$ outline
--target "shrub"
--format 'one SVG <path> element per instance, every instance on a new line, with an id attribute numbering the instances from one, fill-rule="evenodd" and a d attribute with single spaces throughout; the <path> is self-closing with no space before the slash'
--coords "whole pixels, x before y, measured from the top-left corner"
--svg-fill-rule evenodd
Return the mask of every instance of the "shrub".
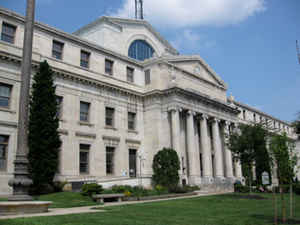
<path id="1" fill-rule="evenodd" d="M 168 188 L 165 187 L 161 185 L 156 185 L 155 188 L 156 193 L 159 195 L 163 194 L 167 194 L 168 192 Z"/>
<path id="2" fill-rule="evenodd" d="M 249 186 L 245 186 L 239 183 L 235 183 L 234 186 L 234 192 L 246 193 L 250 192 Z"/>
<path id="3" fill-rule="evenodd" d="M 298 195 L 300 195 L 300 184 L 297 184 L 294 189 L 294 192 Z"/>
<path id="4" fill-rule="evenodd" d="M 99 194 L 103 192 L 103 190 L 102 186 L 95 183 L 90 183 L 92 184 L 84 184 L 81 189 L 81 194 L 85 196 L 90 196 L 90 197 L 95 194 Z"/>
<path id="5" fill-rule="evenodd" d="M 111 191 L 112 189 L 113 193 L 126 193 L 124 192 L 128 191 L 132 192 L 132 187 L 128 185 L 114 185 L 113 187 L 112 185 Z"/>
<path id="6" fill-rule="evenodd" d="M 53 182 L 54 193 L 55 192 L 62 192 L 64 187 L 68 182 L 66 181 L 60 182 L 62 181 L 55 181 L 57 182 Z"/>
<path id="7" fill-rule="evenodd" d="M 153 174 L 152 179 L 154 183 L 154 185 L 159 185 L 167 187 L 169 190 L 177 187 L 179 180 L 179 176 L 178 171 L 180 168 L 180 164 L 178 156 L 175 150 L 171 149 L 165 148 L 161 150 L 154 156 L 152 167 L 153 169 Z"/>

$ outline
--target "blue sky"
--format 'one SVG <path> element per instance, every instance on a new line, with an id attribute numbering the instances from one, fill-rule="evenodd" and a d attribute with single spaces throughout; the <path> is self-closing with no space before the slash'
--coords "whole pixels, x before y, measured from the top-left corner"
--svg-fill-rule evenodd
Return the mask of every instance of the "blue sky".
<path id="1" fill-rule="evenodd" d="M 181 54 L 199 54 L 221 77 L 229 86 L 228 94 L 232 93 L 236 100 L 252 106 L 283 120 L 291 121 L 296 118 L 296 114 L 300 109 L 300 66 L 297 60 L 295 43 L 296 39 L 300 40 L 300 0 L 294 0 L 163 0 L 145 0 L 145 18 L 171 43 L 178 49 Z M 107 1 L 91 0 L 87 1 L 77 0 L 36 0 L 36 20 L 50 25 L 70 33 L 103 15 L 112 15 L 132 18 L 134 14 L 134 0 L 119 0 Z M 24 15 L 25 9 L 25 0 L 1 0 L 0 6 L 17 12 Z"/>

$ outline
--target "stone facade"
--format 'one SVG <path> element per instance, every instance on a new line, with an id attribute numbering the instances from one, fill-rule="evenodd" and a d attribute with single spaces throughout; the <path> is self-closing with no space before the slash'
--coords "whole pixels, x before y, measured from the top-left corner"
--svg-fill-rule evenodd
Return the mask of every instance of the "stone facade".
<path id="1" fill-rule="evenodd" d="M 208 189 L 231 189 L 233 181 L 242 178 L 241 165 L 237 162 L 233 162 L 231 153 L 226 147 L 226 134 L 239 123 L 252 123 L 265 121 L 268 128 L 276 128 L 276 132 L 285 132 L 295 140 L 295 135 L 289 123 L 279 120 L 248 106 L 227 97 L 227 85 L 204 61 L 200 56 L 189 56 L 181 55 L 145 21 L 103 17 L 72 34 L 69 34 L 40 23 L 35 24 L 33 47 L 33 75 L 37 69 L 39 62 L 47 60 L 55 73 L 55 80 L 57 96 L 61 97 L 60 116 L 60 131 L 62 142 L 59 167 L 56 179 L 73 183 L 80 182 L 98 182 L 106 187 L 116 184 L 142 185 L 151 186 L 152 162 L 155 153 L 164 147 L 171 147 L 176 150 L 180 158 L 181 167 L 180 172 L 181 183 L 201 186 Z M 8 104 L 0 108 L 0 135 L 8 139 L 5 148 L 6 153 L 2 161 L 6 163 L 0 171 L 0 195 L 12 192 L 7 184 L 13 173 L 13 162 L 15 158 L 17 132 L 21 61 L 24 27 L 24 17 L 7 10 L 0 8 L 0 34 L 8 25 L 13 27 L 13 42 L 0 39 L 0 85 L 9 89 Z M 154 49 L 154 56 L 142 62 L 128 57 L 129 47 L 134 40 L 144 40 Z M 62 46 L 60 59 L 53 56 L 53 42 L 59 42 Z M 88 53 L 87 67 L 81 64 L 81 51 Z M 81 112 L 81 103 L 89 106 L 87 112 Z M 133 71 L 133 79 L 128 79 L 128 67 Z M 87 119 L 81 120 L 82 113 L 87 113 Z M 112 65 L 109 69 L 106 60 Z"/>

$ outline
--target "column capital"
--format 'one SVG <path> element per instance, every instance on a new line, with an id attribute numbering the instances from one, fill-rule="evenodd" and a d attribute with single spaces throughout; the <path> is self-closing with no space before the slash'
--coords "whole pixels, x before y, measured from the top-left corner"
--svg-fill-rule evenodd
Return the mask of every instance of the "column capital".
<path id="1" fill-rule="evenodd" d="M 208 120 L 209 116 L 207 114 L 201 113 L 199 118 L 202 120 Z"/>
<path id="2" fill-rule="evenodd" d="M 215 117 L 214 117 L 210 120 L 215 123 L 220 123 L 221 121 L 221 120 Z"/>
<path id="3" fill-rule="evenodd" d="M 189 115 L 195 116 L 196 114 L 196 112 L 192 110 L 188 110 L 187 113 Z"/>
<path id="4" fill-rule="evenodd" d="M 182 108 L 180 107 L 174 106 L 170 106 L 172 107 L 168 107 L 167 111 L 170 112 L 176 112 L 177 111 L 182 112 Z"/>

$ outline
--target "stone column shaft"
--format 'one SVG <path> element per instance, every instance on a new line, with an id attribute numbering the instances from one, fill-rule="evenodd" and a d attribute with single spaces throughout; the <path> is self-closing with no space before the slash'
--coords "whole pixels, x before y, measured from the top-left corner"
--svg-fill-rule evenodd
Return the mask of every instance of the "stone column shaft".
<path id="1" fill-rule="evenodd" d="M 228 141 L 229 129 L 229 124 L 227 123 L 225 123 L 224 130 L 224 142 L 225 158 L 226 177 L 231 178 L 233 178 L 233 169 L 232 158 L 232 154 L 230 150 L 229 150 L 227 145 Z"/>
<path id="2" fill-rule="evenodd" d="M 216 177 L 224 177 L 223 164 L 223 157 L 221 141 L 220 135 L 219 124 L 219 120 L 215 119 L 214 119 L 213 123 L 213 127 L 212 131 L 213 135 L 213 139 L 214 155 L 215 155 L 214 159 L 215 173 Z"/>
<path id="3" fill-rule="evenodd" d="M 188 152 L 189 172 L 189 183 L 193 185 L 196 185 L 197 181 L 196 182 L 197 178 L 200 178 L 200 162 L 199 153 L 196 149 L 195 141 L 194 126 L 194 113 L 190 111 L 187 114 L 187 142 Z"/>
<path id="4" fill-rule="evenodd" d="M 206 115 L 202 115 L 202 117 L 200 123 L 200 131 L 201 147 L 202 155 L 203 177 L 209 178 L 212 177 L 212 165 L 211 150 L 209 147 L 209 139 L 208 134 L 207 121 L 208 117 Z"/>
<path id="5" fill-rule="evenodd" d="M 179 110 L 175 108 L 173 108 L 169 111 L 171 111 L 171 115 L 172 131 L 172 148 L 177 152 L 179 159 L 179 161 L 181 162 L 181 154 L 180 137 L 180 121 Z M 182 174 L 182 167 L 179 171 L 179 174 Z M 181 163 L 180 163 L 180 168 L 182 166 Z"/>

